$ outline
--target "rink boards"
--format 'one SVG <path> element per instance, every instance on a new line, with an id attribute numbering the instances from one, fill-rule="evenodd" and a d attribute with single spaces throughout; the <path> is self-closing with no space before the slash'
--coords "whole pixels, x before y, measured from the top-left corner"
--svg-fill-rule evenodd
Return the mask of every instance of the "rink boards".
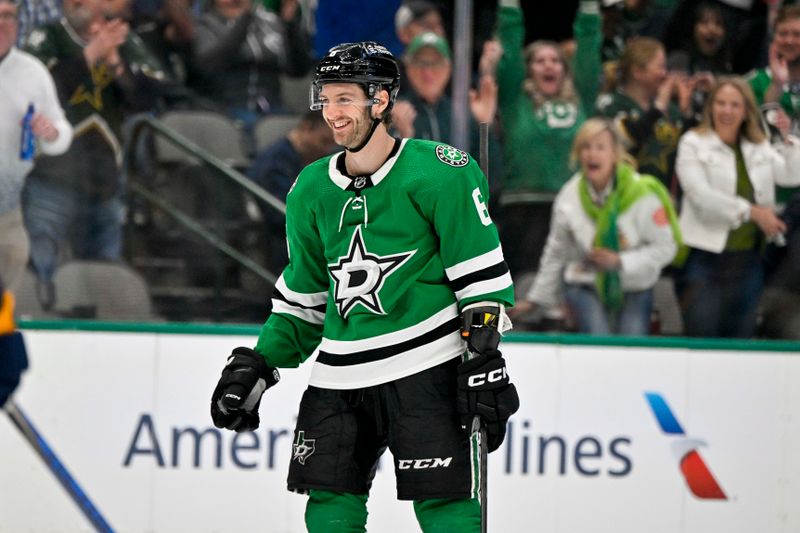
<path id="1" fill-rule="evenodd" d="M 601 339 L 522 337 L 503 343 L 510 372 L 520 392 L 522 408 L 512 419 L 506 444 L 489 458 L 490 531 L 515 532 L 791 532 L 800 531 L 800 358 L 793 344 L 742 345 L 643 340 L 616 347 Z M 304 498 L 284 489 L 296 411 L 311 365 L 284 371 L 281 383 L 266 393 L 261 405 L 261 427 L 255 432 L 238 435 L 213 429 L 208 412 L 209 397 L 232 346 L 253 346 L 257 329 L 232 330 L 117 326 L 117 331 L 26 329 L 24 335 L 31 363 L 15 401 L 91 503 L 114 530 L 136 532 L 303 531 Z M 0 469 L 3 481 L 0 498 L 0 531 L 91 531 L 91 523 L 4 414 L 0 420 Z M 391 457 L 385 455 L 370 498 L 368 531 L 403 532 L 417 530 L 410 503 L 395 501 Z"/>

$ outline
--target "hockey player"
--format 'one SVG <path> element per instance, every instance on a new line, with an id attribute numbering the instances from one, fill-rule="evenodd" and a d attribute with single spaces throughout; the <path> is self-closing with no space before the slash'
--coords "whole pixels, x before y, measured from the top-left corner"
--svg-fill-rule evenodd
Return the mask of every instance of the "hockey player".
<path id="1" fill-rule="evenodd" d="M 254 348 L 234 348 L 211 399 L 211 415 L 216 426 L 241 431 L 258 428 L 260 395 L 279 380 L 277 368 L 294 367 L 316 354 L 309 385 L 300 403 L 287 488 L 309 494 L 304 520 L 310 532 L 364 531 L 367 516 L 366 502 L 380 455 L 388 447 L 393 454 L 399 500 L 411 500 L 423 531 L 478 531 L 482 513 L 474 488 L 479 486 L 472 439 L 466 433 L 476 414 L 484 421 L 490 451 L 501 445 L 507 420 L 518 409 L 518 397 L 496 345 L 508 323 L 504 309 L 513 304 L 513 286 L 494 225 L 486 208 L 488 185 L 477 164 L 465 152 L 438 142 L 392 138 L 386 128 L 399 86 L 398 64 L 385 47 L 371 41 L 333 47 L 317 66 L 311 90 L 311 109 L 320 109 L 342 151 L 314 162 L 301 172 L 287 198 L 287 236 L 290 260 L 275 286 L 273 308 Z M 467 347 L 473 357 L 462 363 Z"/>
<path id="2" fill-rule="evenodd" d="M 0 407 L 1 409 L 14 391 L 19 385 L 22 374 L 28 366 L 28 361 L 24 343 L 21 333 L 17 331 L 14 319 L 14 311 L 15 301 L 11 292 L 6 289 L 0 276 Z"/>

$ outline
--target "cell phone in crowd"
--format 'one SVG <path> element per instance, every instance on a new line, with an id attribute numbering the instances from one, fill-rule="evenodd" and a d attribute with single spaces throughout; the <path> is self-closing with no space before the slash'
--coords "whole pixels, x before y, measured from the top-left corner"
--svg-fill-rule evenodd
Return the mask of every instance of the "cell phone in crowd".
<path id="1" fill-rule="evenodd" d="M 769 102 L 761 105 L 760 107 L 762 119 L 762 126 L 764 130 L 769 136 L 771 143 L 784 142 L 786 140 L 777 125 L 777 119 L 778 113 L 781 108 L 780 103 L 776 102 Z"/>

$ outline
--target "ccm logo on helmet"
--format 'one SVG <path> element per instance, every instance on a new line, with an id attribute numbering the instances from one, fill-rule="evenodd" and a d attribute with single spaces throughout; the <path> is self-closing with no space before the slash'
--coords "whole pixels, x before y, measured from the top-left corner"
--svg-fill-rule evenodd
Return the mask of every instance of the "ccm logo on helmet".
<path id="1" fill-rule="evenodd" d="M 340 65 L 330 65 L 328 66 L 323 66 L 319 68 L 319 72 L 335 71 L 340 69 Z"/>
<path id="2" fill-rule="evenodd" d="M 448 457 L 446 458 L 435 458 L 398 460 L 398 466 L 400 470 L 417 469 L 429 469 L 442 467 L 443 468 L 449 467 L 453 457 Z"/>
<path id="3" fill-rule="evenodd" d="M 478 387 L 487 383 L 493 383 L 507 379 L 507 372 L 505 367 L 497 369 L 490 371 L 492 372 L 478 374 L 470 376 L 467 383 L 469 387 Z"/>

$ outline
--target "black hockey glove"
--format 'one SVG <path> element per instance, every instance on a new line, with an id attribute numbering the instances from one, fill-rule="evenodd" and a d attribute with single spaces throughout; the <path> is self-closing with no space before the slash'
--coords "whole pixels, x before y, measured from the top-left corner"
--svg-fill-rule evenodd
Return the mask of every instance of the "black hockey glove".
<path id="1" fill-rule="evenodd" d="M 493 451 L 501 445 L 505 437 L 507 420 L 519 409 L 519 399 L 515 386 L 511 383 L 507 373 L 505 361 L 497 347 L 500 340 L 500 334 L 495 324 L 486 323 L 484 319 L 493 309 L 474 308 L 465 311 L 462 335 L 466 338 L 470 357 L 458 366 L 458 381 L 457 408 L 461 416 L 462 424 L 469 430 L 475 415 L 479 416 L 485 425 L 489 452 Z M 472 322 L 475 315 L 484 317 Z"/>
<path id="2" fill-rule="evenodd" d="M 238 347 L 231 354 L 211 398 L 211 414 L 215 427 L 225 428 L 239 432 L 251 431 L 259 427 L 260 420 L 258 410 L 263 392 L 274 385 L 281 379 L 277 369 L 269 367 L 262 356 L 250 348 Z"/>

